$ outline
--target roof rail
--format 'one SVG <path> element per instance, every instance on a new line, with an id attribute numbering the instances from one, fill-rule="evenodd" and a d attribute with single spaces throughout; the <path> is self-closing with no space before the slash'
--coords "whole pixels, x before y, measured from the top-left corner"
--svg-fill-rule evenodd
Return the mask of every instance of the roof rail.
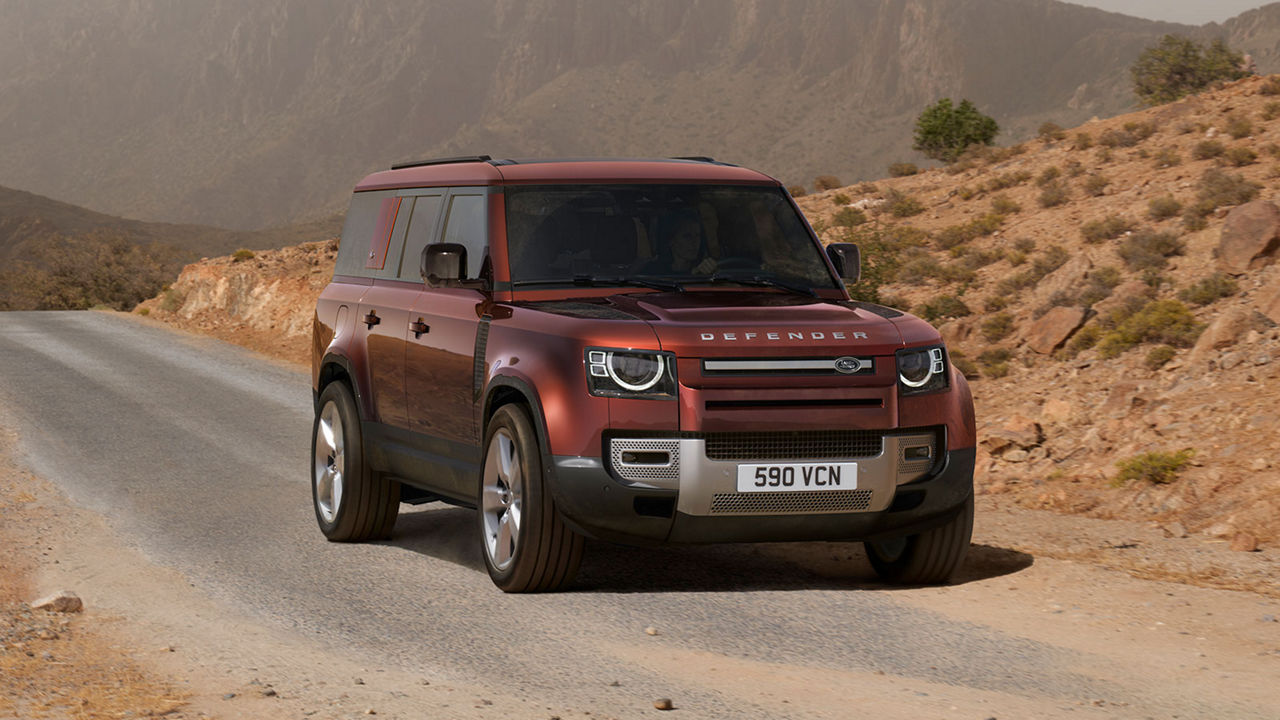
<path id="1" fill-rule="evenodd" d="M 392 164 L 391 169 L 394 170 L 424 166 L 448 164 L 471 162 L 486 162 L 491 160 L 490 155 L 476 155 L 472 156 L 463 156 L 429 159 Z"/>

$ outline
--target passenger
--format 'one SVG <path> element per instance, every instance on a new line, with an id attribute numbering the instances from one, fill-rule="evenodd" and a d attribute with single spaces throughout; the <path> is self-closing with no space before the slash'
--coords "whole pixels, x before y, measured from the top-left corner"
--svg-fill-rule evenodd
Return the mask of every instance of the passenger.
<path id="1" fill-rule="evenodd" d="M 708 255 L 702 231 L 702 224 L 697 213 L 691 211 L 682 211 L 663 217 L 659 224 L 659 237 L 663 239 L 665 247 L 660 254 L 642 266 L 640 272 L 647 274 L 657 274 L 667 272 L 684 275 L 708 275 L 716 269 L 718 261 Z"/>

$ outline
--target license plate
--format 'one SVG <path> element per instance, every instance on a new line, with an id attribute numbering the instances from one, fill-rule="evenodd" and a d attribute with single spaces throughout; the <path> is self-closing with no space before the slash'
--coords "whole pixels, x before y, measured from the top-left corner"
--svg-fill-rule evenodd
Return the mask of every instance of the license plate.
<path id="1" fill-rule="evenodd" d="M 737 472 L 737 492 L 795 492 L 841 490 L 852 490 L 857 488 L 857 463 L 783 463 L 779 464 L 739 464 Z"/>

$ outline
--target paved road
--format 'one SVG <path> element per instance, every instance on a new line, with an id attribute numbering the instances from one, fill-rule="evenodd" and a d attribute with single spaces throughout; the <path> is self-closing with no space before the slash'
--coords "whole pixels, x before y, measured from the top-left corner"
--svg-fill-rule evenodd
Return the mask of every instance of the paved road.
<path id="1" fill-rule="evenodd" d="M 703 651 L 735 661 L 774 663 L 812 671 L 816 684 L 830 673 L 871 672 L 1035 701 L 1063 709 L 1099 696 L 1150 709 L 1159 716 L 1249 715 L 1247 709 L 1222 707 L 1193 688 L 1173 693 L 1110 677 L 1108 658 L 955 618 L 944 602 L 925 608 L 902 592 L 876 586 L 865 567 L 837 577 L 817 575 L 775 549 L 744 546 L 646 550 L 592 544 L 575 592 L 541 596 L 505 596 L 492 587 L 481 565 L 471 512 L 449 507 L 404 510 L 393 541 L 370 545 L 328 544 L 315 527 L 306 478 L 312 404 L 307 375 L 221 343 L 197 339 L 107 313 L 4 313 L 0 315 L 0 399 L 18 424 L 24 452 L 38 473 L 60 485 L 75 502 L 107 516 L 114 528 L 155 562 L 182 571 L 210 597 L 268 623 L 340 646 L 371 650 L 395 667 L 424 668 L 506 691 L 610 708 L 614 678 L 656 696 L 672 696 L 709 717 L 759 717 L 763 710 L 694 678 L 634 660 L 647 641 L 642 628 L 658 626 L 672 651 Z M 994 574 L 1017 571 L 1029 564 L 1006 552 L 1009 563 Z"/>

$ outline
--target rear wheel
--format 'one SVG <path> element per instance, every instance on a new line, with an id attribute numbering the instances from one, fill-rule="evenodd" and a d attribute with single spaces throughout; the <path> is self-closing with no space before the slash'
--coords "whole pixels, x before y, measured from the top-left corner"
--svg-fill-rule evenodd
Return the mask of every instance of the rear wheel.
<path id="1" fill-rule="evenodd" d="M 386 480 L 370 470 L 364 458 L 361 429 L 354 399 L 348 387 L 342 382 L 332 382 L 321 393 L 313 429 L 312 457 L 313 503 L 317 521 L 324 535 L 331 541 L 362 541 L 389 537 L 397 517 L 400 492 L 399 483 Z"/>
<path id="2" fill-rule="evenodd" d="M 950 582 L 962 564 L 971 541 L 974 512 L 974 500 L 971 494 L 960 511 L 946 524 L 919 534 L 884 540 L 863 543 L 869 559 L 878 576 L 889 582 L 909 585 L 942 584 Z"/>
<path id="3" fill-rule="evenodd" d="M 505 592 L 536 592 L 560 590 L 570 584 L 576 575 L 583 551 L 584 538 L 566 526 L 559 515 L 545 482 L 537 436 L 527 412 L 519 405 L 505 405 L 494 414 L 486 434 L 485 454 L 481 477 L 479 519 L 483 552 L 487 569 L 494 583 Z"/>

